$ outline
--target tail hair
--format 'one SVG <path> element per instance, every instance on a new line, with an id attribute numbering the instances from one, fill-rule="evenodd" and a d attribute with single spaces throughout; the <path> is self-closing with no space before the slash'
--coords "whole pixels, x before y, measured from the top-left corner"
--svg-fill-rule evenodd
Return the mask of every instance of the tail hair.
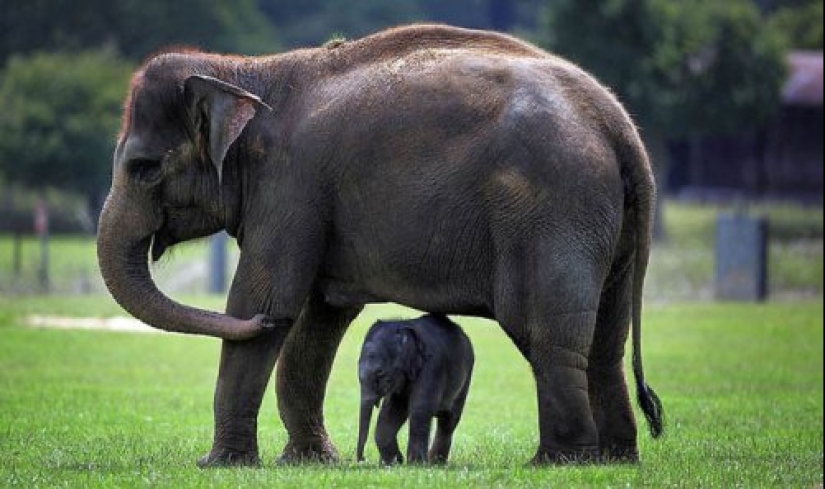
<path id="1" fill-rule="evenodd" d="M 638 402 L 646 418 L 651 436 L 654 438 L 660 437 L 664 432 L 665 427 L 664 412 L 661 401 L 656 393 L 649 385 L 642 383 L 637 386 L 637 396 Z"/>

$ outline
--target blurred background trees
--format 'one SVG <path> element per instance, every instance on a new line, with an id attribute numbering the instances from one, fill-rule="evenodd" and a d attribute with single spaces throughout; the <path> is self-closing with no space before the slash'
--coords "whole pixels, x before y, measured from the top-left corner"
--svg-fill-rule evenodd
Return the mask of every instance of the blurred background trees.
<path id="1" fill-rule="evenodd" d="M 111 154 L 130 71 L 151 53 L 169 45 L 194 45 L 207 50 L 258 54 L 320 44 L 335 36 L 354 38 L 388 26 L 415 21 L 434 21 L 475 28 L 491 28 L 513 32 L 576 61 L 613 88 L 633 113 L 662 163 L 667 160 L 668 143 L 694 140 L 701 135 L 733 132 L 759 126 L 779 108 L 781 88 L 787 73 L 787 53 L 790 48 L 822 50 L 822 0 L 535 0 L 175 0 L 0 0 L 0 192 L 0 232 L 17 207 L 13 196 L 46 189 L 84 198 L 92 221 L 109 181 Z"/>
<path id="2" fill-rule="evenodd" d="M 119 113 L 123 98 L 123 88 L 128 82 L 132 65 L 116 56 L 110 48 L 105 50 L 52 53 L 41 52 L 26 56 L 13 56 L 9 59 L 0 82 L 0 156 L 0 171 L 10 180 L 32 187 L 52 186 L 84 195 L 91 212 L 102 203 L 102 192 L 108 185 L 108 175 L 101 164 L 112 151 L 113 131 L 118 127 Z"/>
<path id="3" fill-rule="evenodd" d="M 614 90 L 629 107 L 646 132 L 655 132 L 666 138 L 680 138 L 703 132 L 729 132 L 762 124 L 778 107 L 781 88 L 786 76 L 784 40 L 778 31 L 771 29 L 754 4 L 748 0 L 694 0 L 686 3 L 667 0 L 612 0 L 601 2 L 596 6 L 577 0 L 557 0 L 548 7 L 543 31 L 545 43 L 588 69 Z"/>
<path id="4" fill-rule="evenodd" d="M 157 0 L 1 0 L 0 5 L 0 64 L 13 54 L 24 54 L 36 51 L 70 51 L 111 46 L 117 53 L 136 62 L 164 46 L 181 44 L 198 46 L 208 50 L 242 52 L 252 54 L 275 50 L 276 37 L 274 31 L 254 0 L 177 0 L 168 2 Z"/>

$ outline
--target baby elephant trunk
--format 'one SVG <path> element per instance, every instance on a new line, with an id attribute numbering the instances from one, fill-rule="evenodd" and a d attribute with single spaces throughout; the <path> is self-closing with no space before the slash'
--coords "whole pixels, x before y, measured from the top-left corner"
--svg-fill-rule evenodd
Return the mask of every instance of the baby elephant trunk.
<path id="1" fill-rule="evenodd" d="M 373 409 L 379 400 L 374 397 L 362 394 L 361 407 L 360 411 L 359 428 L 357 451 L 357 461 L 360 462 L 364 461 L 364 450 L 369 433 L 372 413 Z"/>

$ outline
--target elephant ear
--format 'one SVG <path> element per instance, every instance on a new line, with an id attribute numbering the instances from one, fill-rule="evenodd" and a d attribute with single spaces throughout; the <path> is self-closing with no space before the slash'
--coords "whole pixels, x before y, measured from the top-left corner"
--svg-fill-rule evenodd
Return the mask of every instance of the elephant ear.
<path id="1" fill-rule="evenodd" d="M 398 331 L 400 345 L 402 353 L 402 367 L 409 380 L 413 381 L 417 378 L 427 359 L 427 353 L 425 343 L 420 337 L 418 332 L 414 328 L 404 327 Z"/>
<path id="2" fill-rule="evenodd" d="M 184 83 L 184 96 L 197 131 L 196 142 L 202 154 L 206 153 L 215 167 L 220 183 L 222 176 L 223 161 L 229 148 L 238 137 L 251 119 L 255 116 L 257 108 L 261 107 L 273 110 L 257 96 L 239 87 L 212 77 L 201 75 L 194 75 L 187 78 Z"/>

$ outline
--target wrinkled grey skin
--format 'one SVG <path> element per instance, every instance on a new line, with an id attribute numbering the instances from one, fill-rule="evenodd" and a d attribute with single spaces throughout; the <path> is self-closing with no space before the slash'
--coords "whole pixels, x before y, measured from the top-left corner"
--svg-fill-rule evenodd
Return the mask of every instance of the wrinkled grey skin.
<path id="1" fill-rule="evenodd" d="M 637 460 L 637 430 L 622 369 L 625 344 L 632 327 L 634 372 L 637 394 L 655 436 L 661 432 L 662 413 L 657 398 L 644 381 L 640 350 L 642 287 L 648 258 L 655 188 L 649 162 L 633 123 L 612 95 L 578 67 L 506 35 L 438 26 L 414 26 L 390 30 L 356 41 L 265 57 L 240 57 L 191 52 L 164 54 L 150 59 L 135 73 L 114 158 L 112 185 L 100 219 L 98 246 L 100 270 L 113 297 L 132 315 L 157 328 L 224 339 L 214 400 L 215 434 L 212 449 L 201 461 L 201 466 L 258 465 L 257 417 L 264 392 L 277 361 L 278 411 L 289 435 L 283 461 L 334 460 L 338 456 L 324 427 L 323 395 L 335 354 L 347 326 L 367 302 L 395 302 L 433 313 L 473 315 L 496 319 L 532 367 L 537 385 L 539 416 L 538 464 L 593 460 Z M 178 243 L 223 230 L 236 238 L 242 251 L 224 314 L 188 307 L 166 297 L 153 283 L 147 263 Z"/>
<path id="2" fill-rule="evenodd" d="M 359 360 L 358 367 L 361 395 L 357 460 L 362 461 L 373 409 L 382 403 L 374 437 L 384 464 L 404 463 L 397 441 L 397 432 L 408 418 L 410 422 L 407 453 L 408 463 L 447 463 L 454 432 L 460 420 L 469 389 L 474 361 L 474 355 L 471 343 L 460 327 L 442 315 L 428 315 L 418 319 L 405 321 L 376 322 L 366 335 Z M 433 445 L 428 454 L 431 426 L 434 416 L 438 421 Z"/>

